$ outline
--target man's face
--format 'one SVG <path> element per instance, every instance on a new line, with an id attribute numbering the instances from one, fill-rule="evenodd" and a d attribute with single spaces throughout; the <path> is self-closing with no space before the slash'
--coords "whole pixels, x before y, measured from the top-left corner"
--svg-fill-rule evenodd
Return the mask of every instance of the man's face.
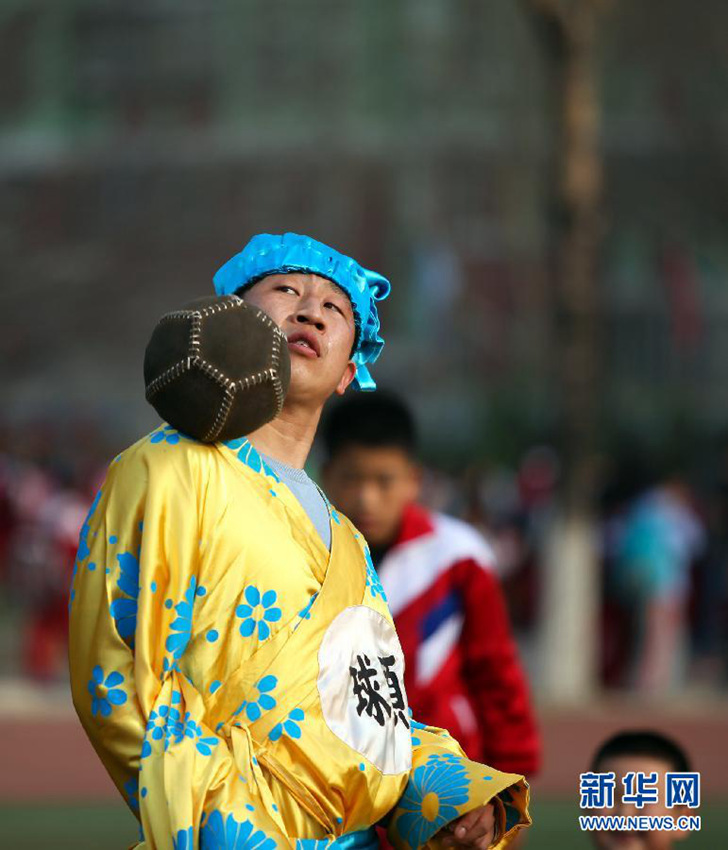
<path id="1" fill-rule="evenodd" d="M 342 394 L 355 375 L 356 368 L 350 357 L 355 335 L 355 323 L 351 303 L 346 293 L 331 281 L 313 274 L 301 273 L 269 275 L 245 290 L 240 296 L 247 302 L 265 311 L 278 325 L 289 340 L 288 346 L 291 362 L 291 380 L 286 402 L 322 403 L 334 393 Z"/>
<path id="2" fill-rule="evenodd" d="M 623 755 L 607 759 L 598 766 L 597 772 L 614 772 L 616 780 L 614 796 L 615 808 L 592 811 L 596 815 L 622 815 L 671 816 L 675 819 L 687 812 L 686 806 L 676 806 L 670 809 L 665 806 L 665 773 L 674 769 L 661 759 L 642 755 Z M 600 850 L 669 850 L 675 840 L 680 840 L 687 835 L 683 832 L 658 831 L 642 832 L 618 832 L 592 832 L 595 845 Z M 657 773 L 658 802 L 653 804 L 647 803 L 641 808 L 621 801 L 624 790 L 622 779 L 628 772 Z"/>
<path id="3" fill-rule="evenodd" d="M 405 506 L 418 498 L 420 479 L 419 469 L 401 448 L 394 447 L 371 448 L 351 445 L 342 447 L 323 469 L 324 486 L 332 501 L 360 530 L 371 547 L 391 544 L 397 535 Z"/>

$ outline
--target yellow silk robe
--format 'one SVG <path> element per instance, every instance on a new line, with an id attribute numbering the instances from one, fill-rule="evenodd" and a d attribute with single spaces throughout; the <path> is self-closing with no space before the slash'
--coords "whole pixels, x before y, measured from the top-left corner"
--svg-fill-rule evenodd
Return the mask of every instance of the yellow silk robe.
<path id="1" fill-rule="evenodd" d="M 113 463 L 83 527 L 71 591 L 70 662 L 73 702 L 94 748 L 140 822 L 141 848 L 180 850 L 229 848 L 321 850 L 341 836 L 359 834 L 384 818 L 391 843 L 399 850 L 439 843 L 433 837 L 446 823 L 494 798 L 504 847 L 517 828 L 528 824 L 528 786 L 520 775 L 504 774 L 469 760 L 448 733 L 412 721 L 403 687 L 403 658 L 385 599 L 362 535 L 328 503 L 332 541 L 330 553 L 297 499 L 246 439 L 204 446 L 164 425 L 123 452 Z"/>

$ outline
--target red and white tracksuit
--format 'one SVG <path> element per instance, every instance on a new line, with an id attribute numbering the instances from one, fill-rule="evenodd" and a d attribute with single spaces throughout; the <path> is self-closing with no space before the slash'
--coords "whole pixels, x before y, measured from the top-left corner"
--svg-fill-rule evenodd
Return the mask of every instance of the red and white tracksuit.
<path id="1" fill-rule="evenodd" d="M 405 686 L 415 719 L 447 729 L 461 744 L 469 757 L 501 770 L 531 776 L 539 770 L 540 742 L 530 702 L 529 691 L 510 629 L 507 612 L 494 565 L 493 552 L 481 535 L 465 522 L 412 504 L 406 509 L 397 540 L 377 564 L 378 573 L 388 599 L 405 656 Z"/>

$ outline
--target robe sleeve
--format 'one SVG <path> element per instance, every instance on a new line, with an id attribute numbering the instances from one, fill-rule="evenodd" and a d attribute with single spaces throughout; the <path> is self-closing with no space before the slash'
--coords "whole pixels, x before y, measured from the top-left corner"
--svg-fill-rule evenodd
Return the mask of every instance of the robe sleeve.
<path id="1" fill-rule="evenodd" d="M 197 636 L 192 632 L 195 603 L 207 592 L 200 575 L 200 544 L 205 507 L 206 475 L 204 455 L 168 444 L 141 451 L 136 445 L 115 460 L 82 528 L 71 593 L 69 656 L 73 701 L 82 725 L 113 781 L 140 822 L 144 849 L 193 850 L 208 831 L 212 840 L 221 829 L 260 830 L 261 850 L 289 844 L 259 805 L 258 768 L 252 753 L 236 751 L 247 746 L 244 736 L 237 738 L 235 759 L 228 740 L 206 725 L 204 699 L 185 671 L 185 652 Z"/>
<path id="2" fill-rule="evenodd" d="M 532 823 L 528 812 L 529 788 L 525 778 L 517 774 L 504 773 L 468 759 L 460 746 L 445 729 L 427 726 L 411 719 L 413 749 L 412 768 L 404 793 L 386 820 L 387 838 L 396 850 L 415 850 L 421 846 L 437 850 L 442 846 L 440 839 L 435 837 L 444 826 L 462 815 L 489 802 L 494 802 L 498 841 L 493 846 L 499 850 L 508 846 L 518 830 Z"/>

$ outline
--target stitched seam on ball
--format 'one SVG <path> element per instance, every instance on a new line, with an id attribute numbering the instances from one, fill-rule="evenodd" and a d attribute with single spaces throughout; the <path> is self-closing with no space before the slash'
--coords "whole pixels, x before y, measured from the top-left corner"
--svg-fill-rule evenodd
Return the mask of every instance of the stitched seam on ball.
<path id="1" fill-rule="evenodd" d="M 236 386 L 239 390 L 243 391 L 261 384 L 272 379 L 274 376 L 272 369 L 266 369 L 235 382 Z"/>
<path id="2" fill-rule="evenodd" d="M 161 375 L 156 378 L 147 386 L 145 394 L 147 400 L 151 401 L 152 397 L 178 377 L 191 369 L 193 362 L 196 358 L 187 357 L 184 361 L 180 361 L 168 369 Z"/>
<path id="3" fill-rule="evenodd" d="M 279 334 L 274 334 L 274 344 L 271 357 L 273 367 L 271 371 L 272 373 L 273 387 L 276 400 L 276 411 L 275 416 L 279 415 L 282 409 L 284 398 L 283 390 L 279 372 L 281 345 L 281 337 L 284 336 L 281 331 Z"/>
<path id="4" fill-rule="evenodd" d="M 200 357 L 196 357 L 193 362 L 206 376 L 211 378 L 216 383 L 227 391 L 234 392 L 235 382 L 225 377 L 222 372 Z"/>
<path id="5" fill-rule="evenodd" d="M 202 331 L 202 316 L 201 312 L 197 311 L 191 314 L 190 339 L 189 338 L 190 352 L 193 358 L 198 358 L 200 354 L 201 339 Z"/>
<path id="6" fill-rule="evenodd" d="M 173 320 L 182 319 L 187 319 L 195 315 L 195 311 L 183 310 L 168 313 L 162 316 L 159 321 L 159 324 L 165 323 Z"/>
<path id="7" fill-rule="evenodd" d="M 203 438 L 203 442 L 211 442 L 215 441 L 226 423 L 229 414 L 232 408 L 235 392 L 234 388 L 226 387 L 225 395 L 220 408 L 217 413 L 215 420 L 210 428 Z"/>
<path id="8" fill-rule="evenodd" d="M 204 308 L 199 311 L 199 315 L 205 317 L 243 305 L 245 303 L 239 296 L 233 295 L 225 296 L 216 303 Z"/>

